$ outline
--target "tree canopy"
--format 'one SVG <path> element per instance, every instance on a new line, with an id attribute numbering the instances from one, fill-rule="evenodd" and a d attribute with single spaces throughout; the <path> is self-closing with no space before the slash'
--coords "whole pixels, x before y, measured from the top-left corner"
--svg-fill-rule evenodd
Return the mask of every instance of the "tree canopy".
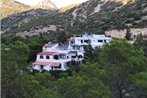
<path id="1" fill-rule="evenodd" d="M 26 40 L 19 38 L 11 38 L 7 40 L 5 39 L 1 45 L 1 55 L 2 59 L 1 64 L 2 72 L 2 77 L 1 81 L 2 85 L 2 98 L 147 98 L 146 90 L 147 92 L 147 58 L 144 51 L 147 43 L 140 38 L 138 38 L 138 42 L 134 44 L 127 43 L 129 42 L 125 40 L 114 40 L 110 43 L 104 45 L 102 48 L 94 50 L 91 46 L 86 47 L 85 52 L 85 58 L 84 62 L 77 64 L 79 63 L 72 62 L 69 67 L 69 70 L 64 72 L 40 72 L 42 73 L 36 72 L 33 73 L 28 70 L 28 67 L 35 58 L 35 54 L 41 50 L 41 46 L 45 44 L 48 41 L 53 39 L 46 40 L 43 36 L 39 38 L 29 38 Z M 77 66 L 71 66 L 75 64 Z"/>

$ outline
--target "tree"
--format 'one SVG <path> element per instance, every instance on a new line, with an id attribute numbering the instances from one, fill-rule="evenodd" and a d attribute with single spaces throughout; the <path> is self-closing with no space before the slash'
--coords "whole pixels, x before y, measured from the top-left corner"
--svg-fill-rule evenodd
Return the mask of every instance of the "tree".
<path id="1" fill-rule="evenodd" d="M 137 34 L 136 41 L 134 42 L 134 46 L 137 48 L 142 48 L 143 44 L 143 38 L 142 34 L 139 34 L 138 36 Z"/>
<path id="2" fill-rule="evenodd" d="M 2 89 L 1 93 L 2 98 L 54 98 L 51 96 L 47 93 L 50 93 L 47 88 L 46 88 L 42 86 L 40 81 L 36 79 L 32 75 L 28 74 L 26 70 L 23 70 L 27 68 L 28 64 L 26 63 L 27 61 L 28 48 L 27 47 L 24 43 L 17 41 L 13 43 L 7 46 L 8 45 L 2 45 L 2 56 L 1 54 L 2 60 L 1 65 L 2 73 L 1 71 L 2 76 L 2 80 L 1 83 Z M 55 98 L 57 98 L 57 97 L 53 97 Z"/>
<path id="3" fill-rule="evenodd" d="M 144 54 L 142 50 L 140 49 L 136 49 L 130 44 L 125 40 L 113 40 L 110 44 L 106 44 L 102 50 L 99 57 L 99 62 L 102 68 L 106 73 L 105 74 L 106 77 L 103 77 L 103 82 L 111 88 L 111 90 L 116 97 L 119 98 L 124 98 L 128 95 L 132 96 L 134 95 L 130 95 L 136 90 L 134 86 L 131 85 L 135 85 L 135 82 L 129 78 L 131 77 L 129 76 L 133 76 L 132 77 L 136 74 L 138 74 L 147 70 L 147 60 L 144 56 Z M 132 82 L 131 83 L 131 84 L 128 83 Z"/>
<path id="4" fill-rule="evenodd" d="M 70 61 L 72 62 L 68 62 L 67 64 L 69 68 L 67 69 L 72 72 L 73 71 L 79 72 L 77 71 L 79 71 L 79 66 L 80 62 L 74 61 Z"/>
<path id="5" fill-rule="evenodd" d="M 92 62 L 95 54 L 94 55 L 94 50 L 91 45 L 86 46 L 84 48 L 85 50 L 84 57 L 85 55 L 84 60 L 88 62 Z"/>
<path id="6" fill-rule="evenodd" d="M 147 55 L 147 40 L 144 40 L 142 34 L 139 34 L 136 39 L 133 45 L 134 45 L 134 47 L 138 49 L 142 48 L 144 51 L 146 57 Z"/>
<path id="7" fill-rule="evenodd" d="M 94 63 L 92 62 L 97 62 L 98 60 L 99 53 L 101 49 L 100 48 L 94 49 L 93 49 L 91 45 L 86 46 L 84 47 L 85 51 L 84 56 L 84 62 L 89 62 Z"/>
<path id="8" fill-rule="evenodd" d="M 57 91 L 61 94 L 63 98 L 113 98 L 111 92 L 109 92 L 108 88 L 105 87 L 102 82 L 96 80 L 92 80 L 88 78 L 77 75 L 75 76 L 66 78 L 62 78 L 57 81 L 57 87 L 58 87 Z"/>
<path id="9" fill-rule="evenodd" d="M 20 68 L 21 70 L 21 68 L 25 68 L 26 70 L 27 66 L 27 61 L 29 53 L 29 47 L 24 43 L 20 41 L 14 41 L 16 42 L 12 43 L 8 46 L 10 49 L 10 53 L 12 53 L 11 58 L 13 58 L 16 62 Z"/>
<path id="10" fill-rule="evenodd" d="M 147 56 L 147 40 L 144 40 L 143 43 L 143 47 L 142 45 L 146 58 Z"/>
<path id="11" fill-rule="evenodd" d="M 51 74 L 47 72 L 43 72 L 45 73 L 35 73 L 34 78 L 35 76 L 35 81 L 36 79 L 39 83 L 41 85 L 45 87 L 49 87 L 51 84 L 51 80 L 50 82 L 51 78 Z"/>
<path id="12" fill-rule="evenodd" d="M 131 95 L 135 98 L 146 98 L 147 96 L 146 92 L 147 90 L 147 70 L 146 72 L 142 72 L 135 74 L 132 76 L 130 74 L 130 80 L 133 81 L 135 85 L 134 86 L 135 90 L 134 93 L 133 91 Z M 133 84 L 131 81 L 130 85 L 132 83 Z"/>
<path id="13" fill-rule="evenodd" d="M 125 37 L 128 41 L 131 40 L 131 35 L 132 35 L 129 28 L 128 28 L 126 32 L 126 36 Z"/>
<path id="14" fill-rule="evenodd" d="M 70 35 L 64 32 L 59 32 L 57 36 L 56 35 L 56 40 L 58 43 L 65 44 L 63 43 L 67 42 L 67 40 L 70 36 Z"/>
<path id="15" fill-rule="evenodd" d="M 73 75 L 66 78 L 61 78 L 57 80 L 57 85 L 56 83 L 57 88 L 57 92 L 64 98 L 113 98 L 113 96 L 111 92 L 108 87 L 107 87 L 102 83 L 101 78 L 100 76 L 99 78 L 99 74 L 102 74 L 102 71 L 100 69 L 98 64 L 96 63 L 93 64 L 89 63 L 85 63 L 80 65 L 79 64 L 80 70 L 78 73 L 74 72 L 71 74 Z"/>

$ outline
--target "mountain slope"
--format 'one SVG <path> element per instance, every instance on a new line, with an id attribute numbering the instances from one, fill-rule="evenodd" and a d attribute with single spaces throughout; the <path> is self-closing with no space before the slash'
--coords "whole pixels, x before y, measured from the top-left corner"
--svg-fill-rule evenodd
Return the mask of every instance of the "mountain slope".
<path id="1" fill-rule="evenodd" d="M 66 12 L 66 11 L 71 9 L 79 5 L 77 4 L 71 4 L 71 5 L 64 7 L 61 8 L 57 11 L 62 12 Z"/>
<path id="2" fill-rule="evenodd" d="M 0 0 L 1 8 L 1 13 L 0 11 L 1 14 L 0 19 L 2 19 L 8 16 L 13 14 L 17 14 L 23 12 L 35 9 L 41 9 L 52 10 L 56 10 L 57 8 L 55 4 L 54 4 L 49 0 L 43 0 L 39 2 L 36 6 L 32 6 L 26 5 L 16 1 L 12 0 Z"/>
<path id="3" fill-rule="evenodd" d="M 24 22 L 18 25 L 18 22 L 14 23 L 17 25 L 13 26 L 8 24 L 3 25 L 2 23 L 2 30 L 3 29 L 5 33 L 15 34 L 16 33 L 26 33 L 24 32 L 28 31 L 27 33 L 35 32 L 37 30 L 34 28 L 39 28 L 40 31 L 43 30 L 42 27 L 46 27 L 49 28 L 45 31 L 48 32 L 50 25 L 52 25 L 56 26 L 57 31 L 53 31 L 56 32 L 63 31 L 73 33 L 93 32 L 94 33 L 101 33 L 104 31 L 111 29 L 116 29 L 133 28 L 138 28 L 147 27 L 147 1 L 145 0 L 129 0 L 125 1 L 128 3 L 121 2 L 122 0 L 117 1 L 111 0 L 90 0 L 65 12 L 66 13 L 57 13 L 57 12 L 54 14 L 49 16 L 47 15 L 32 20 L 26 23 Z M 9 20 L 11 19 L 11 15 L 9 18 L 3 20 L 2 22 L 3 24 L 3 21 L 10 21 L 10 23 L 15 20 Z M 26 16 L 26 18 L 29 18 L 31 16 Z"/>
<path id="4" fill-rule="evenodd" d="M 30 6 L 26 5 L 23 4 L 12 0 L 0 0 L 1 8 L 0 14 L 1 13 L 0 19 L 1 19 L 8 16 L 13 14 L 17 14 L 24 11 L 30 10 Z"/>
<path id="5" fill-rule="evenodd" d="M 29 31 L 33 26 L 34 28 L 42 23 L 45 25 L 46 18 L 45 20 L 41 18 L 44 17 L 53 18 L 53 16 L 57 14 L 57 12 L 53 10 L 38 9 L 34 10 L 35 9 L 31 10 L 21 13 L 9 16 L 9 17 L 2 19 L 2 30 L 5 34 L 5 32 L 16 33 L 20 31 L 28 30 Z"/>
<path id="6" fill-rule="evenodd" d="M 118 28 L 122 29 L 128 27 L 146 27 L 147 25 L 147 1 L 145 0 L 138 0 L 128 1 L 127 5 L 123 3 L 125 2 L 110 0 L 111 1 L 107 0 L 103 1 L 99 0 L 91 0 L 81 5 L 80 6 L 69 11 L 67 14 L 74 19 L 68 20 L 71 24 L 70 26 L 73 28 L 78 28 L 80 32 L 81 31 L 92 31 L 92 32 L 98 29 L 107 30 L 107 29 Z"/>
<path id="7" fill-rule="evenodd" d="M 57 9 L 56 5 L 49 0 L 44 0 L 40 1 L 36 6 L 33 7 L 44 9 Z"/>

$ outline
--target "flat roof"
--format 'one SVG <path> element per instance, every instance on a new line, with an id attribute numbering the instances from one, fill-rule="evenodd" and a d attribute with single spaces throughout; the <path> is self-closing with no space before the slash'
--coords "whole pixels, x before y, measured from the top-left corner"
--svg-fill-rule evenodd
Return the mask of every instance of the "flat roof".
<path id="1" fill-rule="evenodd" d="M 75 39 L 79 39 L 88 40 L 97 39 L 95 40 L 102 39 L 112 39 L 109 37 L 75 37 Z"/>

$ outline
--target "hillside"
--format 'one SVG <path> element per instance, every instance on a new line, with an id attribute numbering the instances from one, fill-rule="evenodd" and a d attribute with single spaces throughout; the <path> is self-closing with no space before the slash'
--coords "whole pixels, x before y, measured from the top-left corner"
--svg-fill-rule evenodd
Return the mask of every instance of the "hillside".
<path id="1" fill-rule="evenodd" d="M 32 7 L 36 8 L 47 9 L 49 10 L 52 9 L 56 10 L 54 9 L 57 9 L 56 5 L 52 2 L 49 0 L 43 0 L 39 2 L 34 6 Z"/>
<path id="2" fill-rule="evenodd" d="M 2 20 L 2 30 L 6 33 L 11 34 L 26 33 L 26 35 L 31 35 L 33 31 L 34 32 L 39 29 L 38 33 L 36 34 L 42 33 L 46 33 L 55 32 L 64 31 L 72 33 L 81 33 L 85 32 L 102 33 L 107 30 L 112 29 L 116 29 L 133 28 L 140 28 L 147 27 L 147 1 L 145 0 L 126 0 L 125 2 L 121 0 L 94 0 L 90 0 L 65 12 L 66 13 L 58 13 L 56 12 L 55 14 L 47 15 L 47 14 L 38 18 L 32 19 L 28 22 L 24 22 L 20 19 L 17 23 L 16 20 L 18 19 L 13 19 L 11 18 L 15 16 L 11 16 L 7 18 Z M 26 14 L 25 19 L 29 19 L 30 17 L 31 16 L 27 15 Z M 55 30 L 50 29 L 50 26 L 54 26 Z M 16 25 L 14 26 L 9 24 L 11 24 L 12 23 Z M 21 22 L 21 24 L 17 24 Z M 18 14 L 21 15 L 23 14 Z"/>
<path id="3" fill-rule="evenodd" d="M 0 0 L 1 5 L 1 9 L 0 13 L 1 13 L 0 19 L 1 19 L 8 16 L 13 14 L 17 14 L 24 11 L 30 10 L 30 6 L 26 5 L 23 4 L 12 0 Z"/>
<path id="4" fill-rule="evenodd" d="M 67 13 L 72 19 L 70 20 L 72 29 L 73 28 L 79 28 L 79 31 L 89 31 L 96 32 L 98 28 L 99 29 L 106 30 L 115 28 L 118 29 L 122 29 L 128 27 L 146 27 L 147 25 L 147 1 L 145 0 L 137 0 L 133 2 L 129 2 L 126 4 L 123 3 L 125 2 L 114 2 L 114 0 L 110 1 L 109 0 L 105 1 L 95 0 L 90 0 L 90 1 L 83 4 L 76 8 L 71 10 Z"/>
<path id="5" fill-rule="evenodd" d="M 19 13 L 35 9 L 40 9 L 53 10 L 57 9 L 56 5 L 54 4 L 49 0 L 43 0 L 37 4 L 38 5 L 32 6 L 26 5 L 16 1 L 12 0 L 0 0 L 1 8 L 1 13 L 0 11 L 1 14 L 0 19 L 2 19 L 13 14 L 19 14 Z"/>
<path id="6" fill-rule="evenodd" d="M 42 3 L 47 2 L 51 0 L 45 0 L 36 7 L 30 9 L 30 6 L 22 5 L 16 2 L 8 2 L 12 0 L 5 0 L 11 9 L 7 8 L 13 13 L 6 13 L 10 15 L 2 17 L 0 30 L 1 42 L 0 54 L 1 56 L 1 98 L 147 98 L 147 0 L 91 0 L 69 9 L 69 7 L 62 9 L 63 13 L 56 10 L 50 9 L 50 3 Z M 21 6 L 24 11 L 20 12 L 22 10 L 12 10 L 15 8 L 14 4 Z M 65 3 L 65 0 L 60 0 L 56 3 Z M 70 3 L 74 0 L 68 0 Z M 36 2 L 33 0 L 25 0 L 30 1 Z M 4 10 L 7 10 L 6 6 Z M 3 13 L 5 13 L 3 9 Z"/>
<path id="7" fill-rule="evenodd" d="M 77 4 L 71 4 L 71 5 L 64 7 L 61 8 L 57 11 L 62 12 L 66 12 L 66 11 L 71 9 L 79 5 Z"/>

